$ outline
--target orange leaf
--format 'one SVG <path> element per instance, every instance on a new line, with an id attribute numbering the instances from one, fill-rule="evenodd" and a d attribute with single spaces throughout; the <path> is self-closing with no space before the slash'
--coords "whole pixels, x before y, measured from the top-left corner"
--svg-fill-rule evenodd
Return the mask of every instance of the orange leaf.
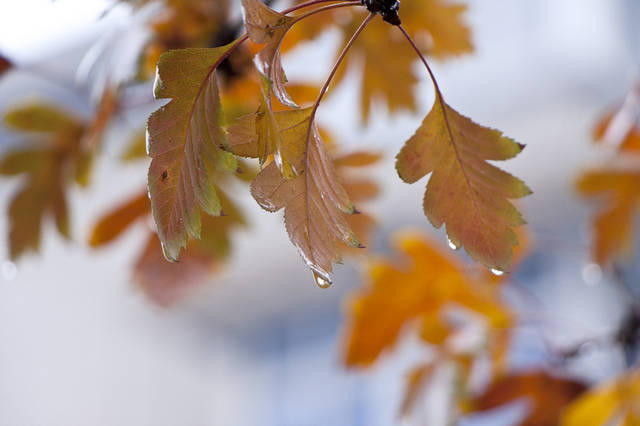
<path id="1" fill-rule="evenodd" d="M 530 405 L 528 415 L 519 425 L 524 426 L 530 426 L 557 425 L 566 407 L 576 398 L 587 389 L 583 383 L 574 380 L 555 376 L 543 371 L 529 371 L 531 372 L 518 373 L 502 377 L 493 382 L 485 392 L 475 399 L 475 408 L 479 410 L 488 410 L 514 401 L 521 398 L 526 398 Z"/>
<path id="2" fill-rule="evenodd" d="M 94 227 L 89 238 L 89 244 L 94 247 L 101 246 L 107 244 L 116 238 L 134 222 L 150 213 L 150 205 L 147 191 L 145 190 L 129 200 L 113 209 L 103 217 L 100 220 Z"/>
<path id="3" fill-rule="evenodd" d="M 421 337 L 432 343 L 441 343 L 444 339 L 441 333 L 435 334 L 431 332 L 434 318 L 441 322 L 440 316 L 445 308 L 453 303 L 463 306 L 485 317 L 494 328 L 506 328 L 510 322 L 510 313 L 499 301 L 498 296 L 493 287 L 483 287 L 463 272 L 463 268 L 435 249 L 423 238 L 410 234 L 396 237 L 396 246 L 407 257 L 403 263 L 392 263 L 386 260 L 372 262 L 367 270 L 371 282 L 351 303 L 352 318 L 346 341 L 346 364 L 364 366 L 371 364 L 381 353 L 394 345 L 405 325 L 414 320 L 421 320 L 424 330 Z"/>
<path id="4" fill-rule="evenodd" d="M 523 147 L 512 140 L 503 136 L 499 131 L 480 126 L 458 113 L 446 104 L 446 117 L 438 95 L 432 109 L 414 135 L 410 138 L 397 156 L 396 168 L 401 178 L 408 183 L 415 182 L 427 174 L 432 173 L 428 183 L 423 205 L 426 216 L 437 229 L 445 223 L 449 240 L 457 247 L 464 247 L 468 254 L 488 267 L 506 272 L 510 270 L 513 248 L 519 242 L 513 228 L 525 223 L 518 211 L 508 200 L 522 197 L 531 193 L 530 189 L 520 180 L 490 164 L 487 160 L 506 160 L 520 153 Z"/>
<path id="5" fill-rule="evenodd" d="M 226 46 L 212 49 L 184 49 L 163 54 L 158 65 L 158 75 L 155 88 L 155 96 L 160 99 L 171 98 L 170 102 L 152 114 L 148 121 L 148 151 L 152 159 L 148 176 L 148 184 L 153 214 L 166 257 L 171 260 L 176 260 L 181 248 L 185 247 L 189 236 L 199 239 L 201 224 L 200 210 L 216 217 L 221 211 L 220 202 L 214 189 L 212 175 L 217 170 L 235 171 L 237 163 L 233 155 L 220 149 L 227 142 L 223 127 L 224 117 L 221 109 L 215 69 L 222 61 L 227 53 L 237 44 L 237 40 Z"/>
<path id="6" fill-rule="evenodd" d="M 584 196 L 601 198 L 603 206 L 593 221 L 595 239 L 592 249 L 592 258 L 601 265 L 606 265 L 615 258 L 623 257 L 631 253 L 635 224 L 635 216 L 640 206 L 640 172 L 608 170 L 586 172 L 577 183 L 577 189 Z"/>
<path id="7" fill-rule="evenodd" d="M 621 152 L 636 152 L 640 151 L 640 125 L 638 125 L 637 114 L 629 114 L 629 118 L 626 114 L 622 114 L 623 110 L 609 112 L 598 122 L 594 131 L 594 139 L 598 142 L 606 143 L 605 138 L 613 138 L 616 140 L 611 141 Z M 607 135 L 611 130 L 612 136 Z M 612 127 L 615 122 L 616 128 Z"/>

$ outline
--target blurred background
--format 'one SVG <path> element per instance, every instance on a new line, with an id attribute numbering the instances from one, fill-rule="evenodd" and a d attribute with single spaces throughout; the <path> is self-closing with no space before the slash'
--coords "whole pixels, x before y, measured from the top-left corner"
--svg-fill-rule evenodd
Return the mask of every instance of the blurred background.
<path id="1" fill-rule="evenodd" d="M 345 298 L 362 284 L 361 272 L 350 262 L 337 267 L 333 287 L 320 291 L 285 233 L 281 214 L 266 214 L 243 189 L 238 196 L 250 226 L 235 233 L 233 254 L 222 270 L 190 297 L 167 309 L 153 305 L 131 281 L 132 260 L 144 245 L 148 224 L 140 223 L 114 243 L 97 252 L 88 250 L 85 242 L 92 226 L 108 207 L 136 194 L 146 178 L 146 164 L 123 164 L 117 160 L 126 135 L 138 129 L 145 116 L 161 104 L 140 102 L 141 106 L 117 118 L 108 132 L 89 190 L 72 189 L 68 197 L 73 218 L 72 241 L 62 240 L 49 225 L 44 227 L 40 253 L 26 255 L 14 264 L 4 241 L 0 247 L 0 425 L 56 425 L 396 425 L 407 371 L 424 351 L 410 332 L 397 349 L 367 371 L 347 370 L 341 362 Z M 501 166 L 525 180 L 535 193 L 520 202 L 532 236 L 532 252 L 513 277 L 539 302 L 526 308 L 547 313 L 552 325 L 545 328 L 546 338 L 563 346 L 615 328 L 621 319 L 620 297 L 595 265 L 589 265 L 589 218 L 593 209 L 575 194 L 574 183 L 581 170 L 604 162 L 605 153 L 592 144 L 592 129 L 602 113 L 625 97 L 637 78 L 640 55 L 640 4 L 636 0 L 494 1 L 468 0 L 466 19 L 473 33 L 474 54 L 432 65 L 449 103 L 462 113 L 527 145 L 523 154 Z M 120 50 L 100 54 L 122 70 L 146 35 L 137 25 L 155 12 L 152 7 L 134 13 L 130 5 L 98 0 L 23 0 L 0 3 L 0 52 L 18 66 L 0 79 L 0 111 L 28 98 L 54 99 L 85 118 L 95 108 L 92 85 L 77 79 L 77 70 L 89 49 L 126 31 L 116 43 Z M 357 72 L 347 76 L 318 111 L 321 123 L 339 137 L 345 148 L 373 148 L 384 151 L 385 159 L 374 171 L 383 191 L 369 208 L 380 223 L 370 248 L 377 253 L 386 253 L 391 232 L 414 226 L 446 244 L 443 231 L 434 231 L 422 213 L 423 183 L 408 186 L 397 179 L 392 159 L 431 107 L 433 92 L 424 72 L 417 64 L 419 112 L 388 115 L 385 108 L 374 106 L 369 124 L 361 124 L 358 113 Z M 321 83 L 331 64 L 333 51 L 341 39 L 331 30 L 307 46 L 296 48 L 283 58 L 290 81 L 311 78 Z M 589 381 L 601 380 L 625 367 L 618 350 L 593 347 L 574 366 L 577 375 Z M 510 358 L 512 365 L 523 367 L 541 365 L 548 355 L 537 327 L 519 327 Z M 517 403 L 486 416 L 470 416 L 462 424 L 514 424 L 525 409 Z M 19 182 L 3 178 L 0 188 L 0 205 L 7 206 Z M 0 154 L 20 143 L 19 136 L 0 128 Z M 150 97 L 151 83 L 134 90 L 131 99 Z M 6 213 L 0 215 L 0 236 L 9 233 Z M 523 295 L 510 293 L 507 297 L 517 306 Z M 430 424 L 439 424 L 436 408 Z"/>

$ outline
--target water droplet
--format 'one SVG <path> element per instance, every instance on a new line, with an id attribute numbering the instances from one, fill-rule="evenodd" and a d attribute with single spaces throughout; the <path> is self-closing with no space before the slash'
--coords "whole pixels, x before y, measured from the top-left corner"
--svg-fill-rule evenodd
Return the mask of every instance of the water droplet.
<path id="1" fill-rule="evenodd" d="M 589 286 L 594 286 L 600 283 L 603 275 L 601 267 L 595 263 L 588 263 L 583 267 L 582 271 L 582 277 L 585 283 Z"/>
<path id="2" fill-rule="evenodd" d="M 502 276 L 504 273 L 504 271 L 500 271 L 502 270 L 492 268 L 490 272 L 496 276 Z"/>
<path id="3" fill-rule="evenodd" d="M 322 289 L 326 289 L 330 287 L 332 285 L 332 281 L 329 277 L 323 276 L 315 272 L 313 272 L 314 278 L 317 286 Z"/>
<path id="4" fill-rule="evenodd" d="M 459 247 L 449 239 L 448 240 L 448 244 L 451 249 L 454 250 L 454 251 L 459 249 Z"/>
<path id="5" fill-rule="evenodd" d="M 15 279 L 17 275 L 18 271 L 16 264 L 8 260 L 4 260 L 6 261 L 3 261 L 1 267 L 0 267 L 3 278 L 8 281 L 11 281 Z"/>

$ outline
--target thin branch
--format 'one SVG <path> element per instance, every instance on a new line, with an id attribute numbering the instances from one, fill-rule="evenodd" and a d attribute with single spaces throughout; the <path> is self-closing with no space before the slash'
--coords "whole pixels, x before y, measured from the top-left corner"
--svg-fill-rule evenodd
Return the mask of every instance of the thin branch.
<path id="1" fill-rule="evenodd" d="M 315 103 L 314 103 L 312 112 L 310 116 L 310 121 L 312 122 L 315 116 L 317 110 L 322 99 L 326 93 L 330 84 L 336 73 L 339 66 L 345 57 L 349 50 L 360 34 L 369 23 L 376 15 L 371 12 L 360 25 L 356 31 L 352 36 L 345 46 L 343 50 L 336 61 L 318 96 Z"/>
<path id="2" fill-rule="evenodd" d="M 328 10 L 345 7 L 361 6 L 360 0 L 352 0 L 346 2 L 330 5 L 318 8 L 299 16 L 296 16 L 294 24 L 304 19 L 314 15 Z"/>

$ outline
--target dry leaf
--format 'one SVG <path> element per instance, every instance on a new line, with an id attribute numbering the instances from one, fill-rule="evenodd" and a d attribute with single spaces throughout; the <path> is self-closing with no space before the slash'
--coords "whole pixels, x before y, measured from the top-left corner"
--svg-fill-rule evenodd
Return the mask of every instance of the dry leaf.
<path id="1" fill-rule="evenodd" d="M 635 231 L 635 218 L 640 206 L 640 172 L 608 170 L 586 172 L 577 183 L 577 189 L 583 196 L 600 198 L 603 206 L 593 221 L 594 235 L 594 242 L 592 246 L 592 258 L 599 264 L 606 265 L 616 258 L 624 257 L 631 254 L 633 238 Z"/>
<path id="2" fill-rule="evenodd" d="M 464 247 L 469 255 L 490 268 L 505 272 L 509 272 L 514 246 L 519 243 L 513 228 L 525 223 L 518 211 L 508 200 L 522 197 L 532 192 L 522 181 L 490 164 L 488 160 L 506 160 L 520 153 L 523 147 L 512 140 L 503 136 L 499 131 L 480 126 L 446 105 L 446 119 L 438 95 L 432 109 L 416 132 L 406 143 L 397 157 L 396 167 L 401 178 L 408 183 L 413 183 L 431 172 L 423 204 L 425 213 L 433 225 L 438 229 L 445 223 L 449 240 L 457 247 Z"/>
<path id="3" fill-rule="evenodd" d="M 354 207 L 337 177 L 335 170 L 316 128 L 314 125 L 308 133 L 304 155 L 305 159 L 303 173 L 292 179 L 284 179 L 273 162 L 260 172 L 252 184 L 251 189 L 252 195 L 264 209 L 273 212 L 284 208 L 286 229 L 292 242 L 298 249 L 306 263 L 313 271 L 319 286 L 323 287 L 331 284 L 332 263 L 340 262 L 340 253 L 339 242 L 356 248 L 360 244 L 345 218 L 345 214 L 353 214 Z"/>
<path id="4" fill-rule="evenodd" d="M 553 375 L 545 371 L 528 371 L 530 372 L 517 373 L 502 377 L 494 381 L 485 392 L 474 400 L 474 408 L 478 410 L 489 410 L 525 397 L 529 404 L 528 416 L 518 425 L 523 426 L 550 426 L 557 425 L 566 407 L 576 398 L 586 390 L 586 386 L 578 381 Z"/>
<path id="5" fill-rule="evenodd" d="M 253 42 L 265 45 L 257 55 L 256 62 L 260 70 L 273 84 L 273 93 L 280 102 L 290 107 L 297 107 L 286 91 L 284 86 L 287 80 L 281 64 L 280 44 L 288 31 L 295 22 L 294 18 L 284 15 L 273 10 L 259 0 L 241 0 L 245 13 L 244 17 L 248 35 Z"/>
<path id="6" fill-rule="evenodd" d="M 29 250 L 37 250 L 39 246 L 43 218 L 48 214 L 52 215 L 59 233 L 68 239 L 70 230 L 65 191 L 65 187 L 79 174 L 78 170 L 84 169 L 84 155 L 80 143 L 85 127 L 78 119 L 54 106 L 43 103 L 34 103 L 21 106 L 8 111 L 5 116 L 5 123 L 10 127 L 25 134 L 32 142 L 26 146 L 7 153 L 0 163 L 0 174 L 9 176 L 23 174 L 27 175 L 23 185 L 11 201 L 9 207 L 9 246 L 11 258 L 16 259 Z"/>
<path id="7" fill-rule="evenodd" d="M 155 96 L 160 99 L 170 98 L 170 102 L 152 114 L 148 121 L 148 150 L 152 160 L 149 170 L 148 183 L 153 214 L 166 257 L 172 260 L 177 260 L 181 248 L 185 247 L 189 237 L 199 238 L 201 225 L 200 210 L 215 217 L 221 213 L 221 205 L 214 189 L 212 177 L 216 170 L 234 171 L 238 165 L 233 155 L 220 149 L 227 142 L 223 127 L 224 117 L 221 109 L 215 69 L 238 41 L 226 46 L 212 49 L 186 49 L 163 54 L 158 65 L 158 77 L 156 81 Z"/>

